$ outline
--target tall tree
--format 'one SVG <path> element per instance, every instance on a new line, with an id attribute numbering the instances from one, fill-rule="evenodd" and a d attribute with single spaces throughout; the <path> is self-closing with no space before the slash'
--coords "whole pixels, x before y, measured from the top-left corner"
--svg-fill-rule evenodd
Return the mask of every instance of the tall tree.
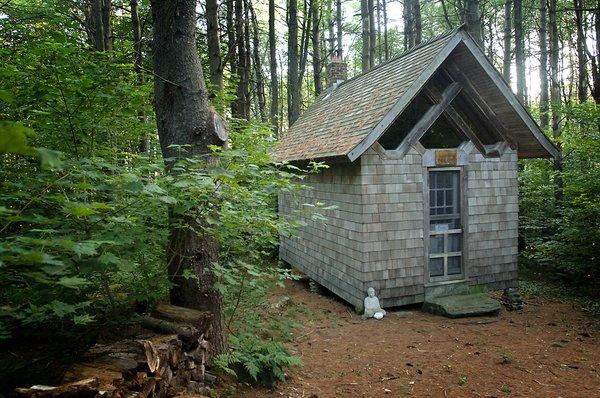
<path id="1" fill-rule="evenodd" d="M 482 25 L 479 7 L 479 0 L 464 0 L 464 17 L 463 19 L 466 25 L 467 30 L 478 44 L 483 48 Z"/>
<path id="2" fill-rule="evenodd" d="M 249 100 L 247 97 L 249 81 L 248 80 L 248 70 L 249 66 L 247 63 L 248 58 L 247 53 L 248 49 L 246 46 L 246 21 L 244 11 L 244 0 L 234 0 L 234 20 L 235 30 L 236 56 L 235 63 L 235 73 L 239 79 L 237 89 L 237 95 L 232 104 L 232 115 L 237 118 L 248 119 L 250 115 L 246 111 Z"/>
<path id="3" fill-rule="evenodd" d="M 540 111 L 540 123 L 542 128 L 547 128 L 549 124 L 549 114 L 548 116 L 549 106 L 548 79 L 548 50 L 547 27 L 547 0 L 540 0 L 540 23 L 539 28 L 540 50 L 540 66 L 539 70 L 540 86 L 540 99 L 539 103 Z"/>
<path id="4" fill-rule="evenodd" d="M 222 91 L 224 87 L 223 74 L 223 66 L 220 48 L 220 36 L 218 14 L 218 4 L 217 0 L 206 0 L 207 43 L 210 78 L 212 83 L 218 91 Z"/>
<path id="5" fill-rule="evenodd" d="M 343 59 L 343 38 L 342 23 L 342 19 L 343 15 L 342 10 L 341 0 L 336 0 L 336 22 L 337 32 L 336 36 L 337 40 L 337 52 L 339 57 Z"/>
<path id="6" fill-rule="evenodd" d="M 511 78 L 511 74 L 512 52 L 511 48 L 512 38 L 512 6 L 513 8 L 512 0 L 506 0 L 504 6 L 504 33 L 503 66 L 503 76 L 506 81 L 510 86 Z M 542 1 L 547 1 L 545 0 L 539 0 Z"/>
<path id="7" fill-rule="evenodd" d="M 86 30 L 88 34 L 88 40 L 94 47 L 98 51 L 112 51 L 112 38 L 111 21 L 112 5 L 111 0 L 86 0 L 84 9 Z"/>
<path id="8" fill-rule="evenodd" d="M 422 40 L 422 28 L 421 9 L 420 0 L 411 0 L 412 9 L 411 11 L 413 16 L 412 18 L 414 26 L 414 45 L 420 44 Z"/>
<path id="9" fill-rule="evenodd" d="M 382 5 L 383 19 L 383 32 L 384 44 L 383 42 L 384 50 L 384 59 L 387 61 L 389 58 L 389 54 L 388 33 L 388 27 L 387 4 L 387 0 L 381 0 Z"/>
<path id="10" fill-rule="evenodd" d="M 404 0 L 403 9 L 404 34 L 404 50 L 406 50 L 413 46 L 415 42 L 414 38 L 414 34 L 415 30 L 412 9 L 412 0 Z"/>
<path id="11" fill-rule="evenodd" d="M 587 66 L 588 62 L 585 50 L 586 42 L 586 36 L 584 32 L 584 4 L 583 0 L 574 0 L 574 7 L 576 27 L 576 37 L 577 35 L 576 45 L 578 65 L 578 99 L 580 103 L 586 102 L 587 98 L 588 79 Z"/>
<path id="12" fill-rule="evenodd" d="M 596 104 L 600 104 L 600 0 L 597 0 L 596 7 L 595 12 L 594 10 L 595 18 L 594 26 L 595 36 L 596 55 L 595 57 L 590 54 L 590 58 L 592 62 L 592 77 L 593 79 L 592 96 Z"/>
<path id="13" fill-rule="evenodd" d="M 550 95 L 552 119 L 552 129 L 553 137 L 558 141 L 561 135 L 560 118 L 561 96 L 560 92 L 559 69 L 559 42 L 558 31 L 557 8 L 557 0 L 549 0 L 548 4 L 549 28 L 550 49 L 549 53 L 550 57 L 550 72 L 551 84 Z M 559 156 L 554 160 L 555 178 L 554 176 L 555 190 L 555 198 L 558 207 L 561 204 L 563 195 L 563 185 L 562 172 L 563 168 L 561 147 L 560 142 L 556 142 L 559 149 Z"/>
<path id="14" fill-rule="evenodd" d="M 154 24 L 153 43 L 155 80 L 154 84 L 157 127 L 164 160 L 184 155 L 171 145 L 191 145 L 184 156 L 210 154 L 208 146 L 223 144 L 215 132 L 196 42 L 196 0 L 151 0 Z M 213 314 L 209 336 L 212 353 L 217 354 L 223 352 L 225 345 L 222 317 L 222 297 L 214 287 L 216 280 L 212 267 L 218 256 L 218 244 L 215 238 L 202 232 L 203 221 L 171 212 L 170 223 L 170 234 L 167 250 L 168 271 L 173 284 L 170 295 L 172 304 L 208 311 Z M 184 273 L 191 271 L 195 278 L 183 277 Z M 172 172 L 171 163 L 167 163 L 167 171 Z"/>
<path id="15" fill-rule="evenodd" d="M 142 33 L 139 12 L 139 4 L 137 0 L 130 0 L 130 8 L 134 49 L 134 69 L 136 73 L 138 82 L 142 86 L 145 82 L 145 77 L 143 69 Z M 150 141 L 147 132 L 143 130 L 140 138 L 139 149 L 140 153 L 147 153 L 150 149 Z M 140 122 L 145 124 L 147 121 L 147 116 L 145 111 L 141 110 L 138 114 Z"/>
<path id="16" fill-rule="evenodd" d="M 311 3 L 313 9 L 311 14 L 312 20 L 312 31 L 311 35 L 312 49 L 312 55 L 313 75 L 315 90 L 315 94 L 318 95 L 321 93 L 322 89 L 321 72 L 322 68 L 321 61 L 321 51 L 320 44 L 321 46 L 320 33 L 320 22 L 322 13 L 317 0 L 313 0 Z"/>
<path id="17" fill-rule="evenodd" d="M 250 13 L 253 33 L 252 36 L 252 53 L 254 69 L 255 83 L 255 89 L 259 115 L 262 122 L 267 121 L 266 112 L 266 103 L 265 86 L 260 53 L 260 42 L 258 21 L 254 9 L 250 0 L 248 0 L 248 6 Z"/>
<path id="18" fill-rule="evenodd" d="M 298 9 L 297 0 L 289 0 L 287 13 L 288 35 L 288 122 L 290 126 L 296 121 L 300 114 L 301 106 L 301 98 L 299 72 L 298 39 Z"/>
<path id="19" fill-rule="evenodd" d="M 375 66 L 376 50 L 376 43 L 377 33 L 375 27 L 375 0 L 368 0 L 369 27 L 369 70 Z"/>
<path id="20" fill-rule="evenodd" d="M 370 47 L 370 41 L 369 0 L 361 0 L 360 4 L 361 6 L 361 27 L 362 25 L 361 36 L 362 40 L 361 65 L 362 72 L 364 73 L 369 70 L 371 66 L 370 55 L 371 54 Z"/>
<path id="21" fill-rule="evenodd" d="M 278 110 L 279 104 L 279 92 L 277 70 L 276 34 L 275 27 L 275 0 L 269 0 L 268 6 L 269 20 L 269 53 L 270 75 L 271 104 L 270 111 L 270 118 L 273 130 L 277 135 L 279 128 Z"/>
<path id="22" fill-rule="evenodd" d="M 522 0 L 514 0 L 514 18 L 515 56 L 516 72 L 517 92 L 517 96 L 524 105 L 527 101 L 526 86 L 525 53 L 523 19 L 522 8 Z"/>

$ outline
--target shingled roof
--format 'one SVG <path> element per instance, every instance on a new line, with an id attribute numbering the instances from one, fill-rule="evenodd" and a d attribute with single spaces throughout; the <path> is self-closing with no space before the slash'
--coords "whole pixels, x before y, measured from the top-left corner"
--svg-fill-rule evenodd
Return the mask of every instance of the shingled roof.
<path id="1" fill-rule="evenodd" d="M 460 27 L 450 32 L 433 38 L 409 50 L 397 57 L 347 81 L 335 85 L 320 96 L 288 130 L 274 148 L 274 158 L 279 161 L 290 161 L 344 157 L 351 161 L 355 160 L 376 141 L 390 124 L 404 109 L 443 62 L 463 43 L 462 53 L 470 52 L 471 63 L 478 63 L 493 84 L 487 84 L 502 92 L 504 102 L 498 107 L 504 114 L 498 112 L 498 118 L 508 118 L 507 126 L 514 134 L 514 141 L 528 149 L 523 157 L 544 157 L 555 155 L 556 149 L 545 136 L 505 83 L 468 34 Z"/>

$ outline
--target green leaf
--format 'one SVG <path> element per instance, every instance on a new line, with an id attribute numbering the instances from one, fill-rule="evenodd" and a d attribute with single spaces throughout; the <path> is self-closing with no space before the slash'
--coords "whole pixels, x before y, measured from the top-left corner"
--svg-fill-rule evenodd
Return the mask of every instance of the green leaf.
<path id="1" fill-rule="evenodd" d="M 90 208 L 90 206 L 84 203 L 72 202 L 67 205 L 63 210 L 66 213 L 78 217 L 86 217 L 91 215 L 95 213 L 94 209 Z"/>
<path id="2" fill-rule="evenodd" d="M 62 168 L 62 163 L 60 159 L 61 152 L 48 149 L 44 148 L 38 148 L 35 148 L 41 168 L 44 170 L 49 170 L 58 169 Z"/>
<path id="3" fill-rule="evenodd" d="M 71 289 L 77 289 L 90 284 L 91 283 L 87 280 L 83 278 L 77 277 L 62 277 L 58 282 L 58 284 Z"/>
<path id="4" fill-rule="evenodd" d="M 21 124 L 8 121 L 0 121 L 0 154 L 5 153 L 24 155 L 32 155 L 36 152 L 28 144 L 27 136 L 34 134 L 33 130 L 22 125 Z"/>
<path id="5" fill-rule="evenodd" d="M 175 204 L 178 202 L 176 198 L 172 197 L 173 196 L 164 195 L 159 198 L 160 200 L 161 201 L 167 204 Z"/>
<path id="6" fill-rule="evenodd" d="M 144 191 L 150 193 L 163 195 L 167 192 L 159 186 L 151 183 L 152 184 L 148 184 L 144 187 Z"/>
<path id="7" fill-rule="evenodd" d="M 98 243 L 94 241 L 82 241 L 84 242 L 79 242 L 74 244 L 72 248 L 73 252 L 74 252 L 80 257 L 86 255 L 90 256 L 94 255 L 98 252 L 96 250 L 98 246 Z"/>

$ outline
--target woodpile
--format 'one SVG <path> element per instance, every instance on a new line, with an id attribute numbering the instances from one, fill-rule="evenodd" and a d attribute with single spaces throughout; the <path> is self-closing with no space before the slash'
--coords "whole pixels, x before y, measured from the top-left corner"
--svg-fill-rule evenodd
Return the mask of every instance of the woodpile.
<path id="1" fill-rule="evenodd" d="M 160 303 L 153 313 L 143 318 L 142 323 L 143 331 L 134 339 L 123 340 L 110 344 L 93 346 L 84 356 L 82 362 L 75 365 L 66 375 L 65 380 L 70 382 L 57 387 L 39 386 L 16 389 L 17 397 L 46 398 L 96 397 L 111 398 L 196 397 L 209 395 L 210 389 L 216 378 L 205 370 L 209 343 L 204 338 L 208 331 L 211 317 L 210 313 Z"/>

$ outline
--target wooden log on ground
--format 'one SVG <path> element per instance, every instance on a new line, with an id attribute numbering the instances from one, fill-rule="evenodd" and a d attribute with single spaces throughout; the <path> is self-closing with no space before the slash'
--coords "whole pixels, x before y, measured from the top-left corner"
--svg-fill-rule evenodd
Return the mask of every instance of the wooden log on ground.
<path id="1" fill-rule="evenodd" d="M 82 398 L 95 397 L 99 392 L 99 382 L 98 378 L 90 378 L 88 379 L 80 380 L 56 387 L 40 386 L 33 386 L 30 388 L 17 388 L 15 391 L 18 397 L 29 398 Z"/>
<path id="2" fill-rule="evenodd" d="M 176 323 L 192 325 L 203 334 L 207 334 L 211 319 L 212 319 L 212 314 L 207 311 L 200 311 L 193 309 L 176 306 L 164 303 L 160 303 L 156 307 L 152 314 L 153 317 Z"/>
<path id="3" fill-rule="evenodd" d="M 199 338 L 204 334 L 194 326 L 189 324 L 177 323 L 156 318 L 149 316 L 145 316 L 142 321 L 142 326 L 147 329 L 158 333 L 167 334 L 176 334 L 178 338 L 182 341 L 186 349 L 190 349 L 197 343 Z"/>

